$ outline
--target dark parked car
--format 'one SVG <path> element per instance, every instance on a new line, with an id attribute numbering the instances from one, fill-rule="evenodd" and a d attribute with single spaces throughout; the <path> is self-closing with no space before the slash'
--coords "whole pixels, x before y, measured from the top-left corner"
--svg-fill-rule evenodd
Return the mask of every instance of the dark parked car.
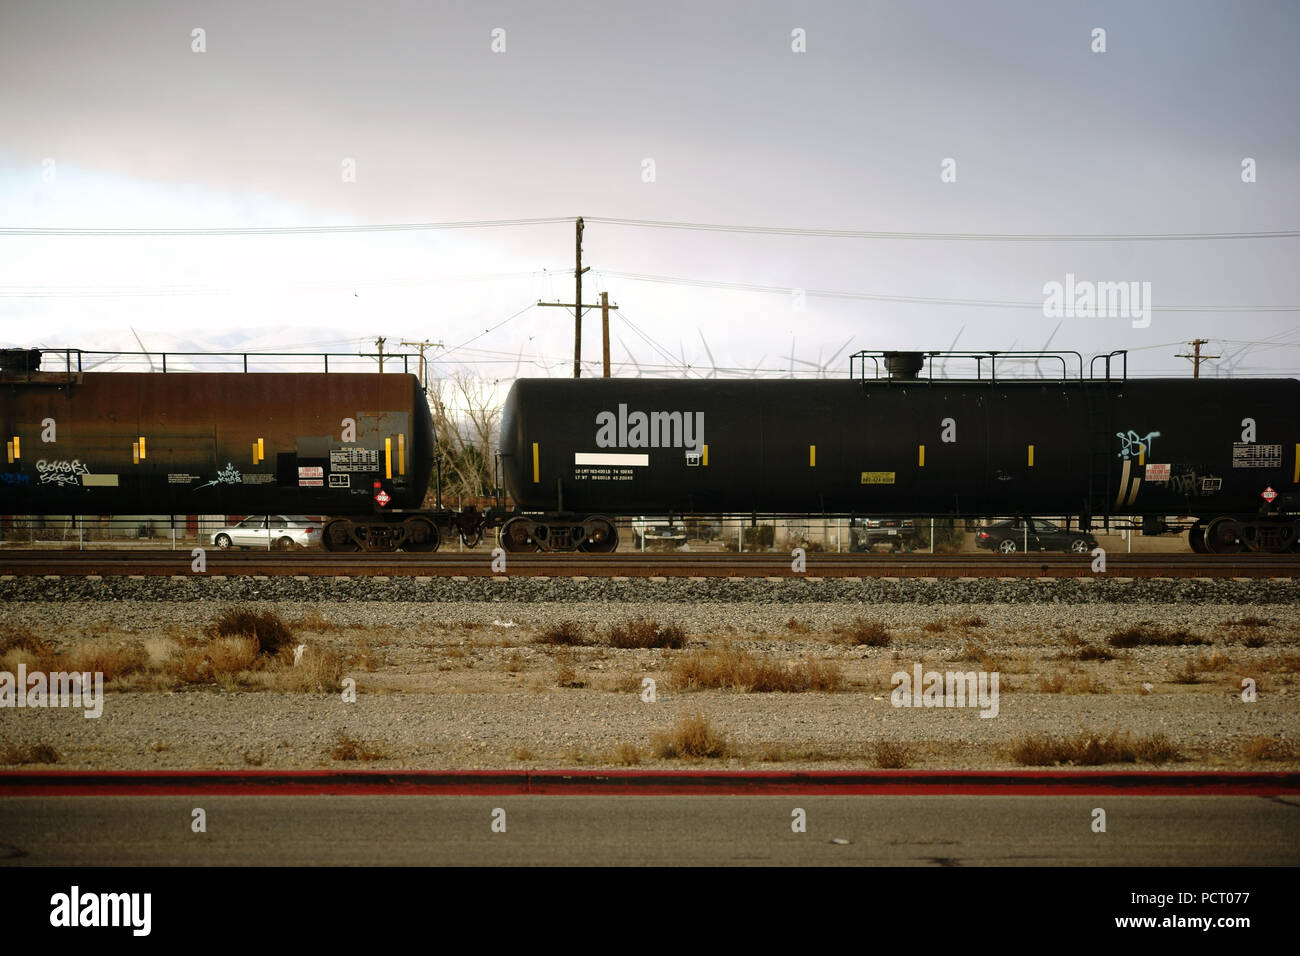
<path id="1" fill-rule="evenodd" d="M 851 551 L 871 551 L 881 544 L 887 545 L 895 552 L 912 550 L 916 543 L 916 531 L 913 519 L 883 518 L 859 519 L 853 528 L 852 534 Z"/>
<path id="2" fill-rule="evenodd" d="M 1049 521 L 1034 518 L 1022 519 L 1017 518 L 1003 521 L 983 528 L 976 533 L 975 540 L 979 547 L 1008 554 L 1015 553 L 1026 549 L 1030 551 L 1060 551 L 1087 554 L 1097 547 L 1097 540 L 1089 533 L 1075 530 L 1068 531 Z"/>

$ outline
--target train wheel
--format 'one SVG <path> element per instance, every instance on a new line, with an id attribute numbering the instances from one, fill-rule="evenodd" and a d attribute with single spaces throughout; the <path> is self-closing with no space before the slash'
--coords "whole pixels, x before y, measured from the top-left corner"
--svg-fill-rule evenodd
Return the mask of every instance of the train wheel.
<path id="1" fill-rule="evenodd" d="M 214 542 L 219 549 L 229 549 L 232 544 L 231 538 L 225 534 L 221 534 L 216 537 L 215 542 Z"/>
<path id="2" fill-rule="evenodd" d="M 406 537 L 402 545 L 402 550 L 408 552 L 426 553 L 436 551 L 440 543 L 440 534 L 436 525 L 427 518 L 416 517 L 408 519 L 403 523 L 406 531 Z"/>
<path id="3" fill-rule="evenodd" d="M 356 552 L 360 550 L 360 546 L 354 539 L 351 532 L 352 522 L 345 518 L 336 518 L 327 522 L 323 528 L 321 541 L 324 549 L 333 552 Z"/>
<path id="4" fill-rule="evenodd" d="M 617 549 L 618 541 L 617 530 L 609 519 L 601 517 L 592 517 L 587 520 L 591 530 L 587 537 L 580 546 L 580 550 L 590 553 L 610 553 Z"/>
<path id="5" fill-rule="evenodd" d="M 1209 549 L 1206 544 L 1205 537 L 1205 527 L 1198 523 L 1188 529 L 1188 537 L 1189 545 L 1194 553 L 1203 554 L 1209 553 Z"/>
<path id="6" fill-rule="evenodd" d="M 509 553 L 517 553 L 541 550 L 540 546 L 535 543 L 529 533 L 530 520 L 520 517 L 510 519 L 500 529 L 500 542 L 504 550 Z"/>
<path id="7" fill-rule="evenodd" d="M 1236 519 L 1226 516 L 1221 516 L 1211 521 L 1205 531 L 1205 543 L 1210 553 L 1219 554 L 1236 554 L 1244 550 L 1244 545 L 1240 533 L 1241 529 L 1240 524 Z"/>

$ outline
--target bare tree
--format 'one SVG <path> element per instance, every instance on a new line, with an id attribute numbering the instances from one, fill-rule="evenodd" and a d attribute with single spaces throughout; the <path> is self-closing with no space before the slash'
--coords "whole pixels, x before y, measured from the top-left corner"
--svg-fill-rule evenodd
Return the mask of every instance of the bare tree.
<path id="1" fill-rule="evenodd" d="M 499 425 L 502 410 L 492 385 L 459 371 L 453 377 L 430 381 L 427 391 L 436 436 L 435 453 L 441 460 L 443 505 L 455 504 L 454 499 L 476 499 L 490 497 L 494 491 L 493 476 L 495 456 L 498 449 Z"/>

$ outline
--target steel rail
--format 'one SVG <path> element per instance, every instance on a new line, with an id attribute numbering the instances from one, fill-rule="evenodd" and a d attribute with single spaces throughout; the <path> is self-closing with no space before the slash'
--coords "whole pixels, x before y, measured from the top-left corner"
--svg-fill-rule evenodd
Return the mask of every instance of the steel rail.
<path id="1" fill-rule="evenodd" d="M 250 576 L 536 577 L 665 578 L 985 578 L 989 577 L 1172 578 L 1300 578 L 1300 555 L 1216 555 L 1107 554 L 1105 572 L 1094 571 L 1092 555 L 930 555 L 808 554 L 804 571 L 793 570 L 791 557 L 783 554 L 508 554 L 504 571 L 494 570 L 491 552 L 424 554 L 340 554 L 314 551 L 233 553 L 207 550 L 204 571 L 195 571 L 191 551 L 88 551 L 0 550 L 0 576 L 177 576 L 181 577 Z"/>

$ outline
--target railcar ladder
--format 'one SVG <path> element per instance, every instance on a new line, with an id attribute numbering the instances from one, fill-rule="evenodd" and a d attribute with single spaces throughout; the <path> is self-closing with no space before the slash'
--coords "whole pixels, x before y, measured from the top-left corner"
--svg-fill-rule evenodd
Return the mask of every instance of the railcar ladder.
<path id="1" fill-rule="evenodd" d="M 1101 516 L 1105 530 L 1109 532 L 1113 487 L 1114 432 L 1112 420 L 1112 397 L 1110 392 L 1111 382 L 1086 379 L 1083 384 L 1083 390 L 1087 420 L 1089 457 L 1087 506 L 1089 519 Z"/>

